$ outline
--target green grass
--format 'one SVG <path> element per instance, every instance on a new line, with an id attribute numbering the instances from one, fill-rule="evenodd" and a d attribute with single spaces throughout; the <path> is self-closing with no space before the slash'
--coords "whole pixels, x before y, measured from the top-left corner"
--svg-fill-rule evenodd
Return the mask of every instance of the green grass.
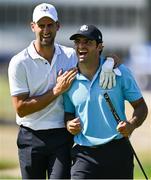
<path id="1" fill-rule="evenodd" d="M 16 179 L 14 180 L 19 179 L 21 179 L 21 177 L 17 177 L 17 175 L 14 175 L 14 172 L 13 174 L 10 172 L 15 170 L 16 172 L 16 167 L 17 169 L 18 165 L 17 161 L 13 161 L 6 159 L 1 159 L 0 162 L 0 179 Z"/>
<path id="2" fill-rule="evenodd" d="M 0 119 L 5 120 L 14 120 L 15 118 L 15 113 L 12 106 L 11 98 L 10 94 L 9 89 L 8 79 L 4 76 L 1 75 L 0 78 L 0 101 L 1 105 L 0 112 Z"/>
<path id="3" fill-rule="evenodd" d="M 135 179 L 145 179 L 145 178 L 142 171 L 138 165 L 139 164 L 136 164 L 138 162 L 135 162 L 136 165 L 135 164 L 134 174 Z M 143 163 L 142 165 L 145 172 L 148 178 L 151 179 L 151 163 L 149 162 L 145 162 L 147 163 Z"/>
<path id="4" fill-rule="evenodd" d="M 11 179 L 17 180 L 18 179 L 23 179 L 21 177 L 11 176 L 7 175 L 9 176 L 4 176 L 6 175 L 2 176 L 4 175 L 0 175 L 0 179 L 6 179 L 4 180 Z"/>
<path id="5" fill-rule="evenodd" d="M 9 169 L 16 168 L 18 166 L 17 162 L 6 159 L 1 159 L 0 164 L 0 170 Z"/>
<path id="6" fill-rule="evenodd" d="M 134 175 L 134 179 L 145 179 L 145 178 L 140 169 L 138 166 L 135 166 Z M 10 169 L 16 167 L 16 164 L 13 162 L 7 162 L 7 161 L 4 163 L 0 163 L 0 169 L 3 168 L 1 169 L 5 168 L 9 169 L 10 167 Z M 143 167 L 149 179 L 151 179 L 151 167 L 149 163 L 144 164 L 144 167 Z M 0 174 L 0 179 L 21 179 L 21 177 L 17 177 L 8 175 L 7 174 L 3 175 Z"/>

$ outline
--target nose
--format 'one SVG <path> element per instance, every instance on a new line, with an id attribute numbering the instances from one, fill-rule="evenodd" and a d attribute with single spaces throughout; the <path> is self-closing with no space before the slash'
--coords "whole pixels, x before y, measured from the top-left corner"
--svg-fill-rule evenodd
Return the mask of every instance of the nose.
<path id="1" fill-rule="evenodd" d="M 50 27 L 47 25 L 45 25 L 43 31 L 45 32 L 43 33 L 48 33 L 50 31 Z"/>

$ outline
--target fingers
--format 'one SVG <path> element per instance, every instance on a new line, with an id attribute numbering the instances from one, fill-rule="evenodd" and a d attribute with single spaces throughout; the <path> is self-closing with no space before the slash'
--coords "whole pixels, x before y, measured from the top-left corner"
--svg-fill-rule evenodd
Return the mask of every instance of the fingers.
<path id="1" fill-rule="evenodd" d="M 113 87 L 113 79 L 112 81 L 113 77 L 111 74 L 110 74 L 108 78 L 108 83 L 107 88 L 110 89 Z"/>
<path id="2" fill-rule="evenodd" d="M 107 73 L 101 72 L 100 77 L 100 81 L 99 82 L 100 86 L 104 89 L 110 89 L 116 86 L 116 77 L 114 73 L 113 72 L 109 72 Z"/>
<path id="3" fill-rule="evenodd" d="M 68 71 L 64 76 L 65 81 L 68 83 L 70 83 L 74 80 L 77 73 L 77 70 L 75 69 Z"/>
<path id="4" fill-rule="evenodd" d="M 102 88 L 103 84 L 103 83 L 105 79 L 104 73 L 105 72 L 101 71 L 100 76 L 99 84 Z"/>
<path id="5" fill-rule="evenodd" d="M 128 126 L 127 122 L 123 121 L 119 123 L 117 127 L 117 131 L 123 135 L 125 137 L 129 137 L 131 133 L 131 132 Z"/>
<path id="6" fill-rule="evenodd" d="M 62 75 L 65 76 L 68 74 L 70 75 L 71 74 L 74 72 L 77 72 L 77 68 L 75 67 L 76 68 L 72 68 L 64 72 Z"/>
<path id="7" fill-rule="evenodd" d="M 110 89 L 116 86 L 116 82 L 115 75 L 114 73 L 110 73 L 110 74 L 108 78 L 108 83 L 107 88 Z"/>
<path id="8" fill-rule="evenodd" d="M 79 118 L 76 118 L 67 122 L 67 128 L 70 133 L 74 135 L 78 134 L 81 130 L 82 129 L 81 126 Z"/>
<path id="9" fill-rule="evenodd" d="M 120 132 L 125 130 L 126 124 L 124 121 L 121 121 L 117 126 L 117 130 Z"/>
<path id="10" fill-rule="evenodd" d="M 74 79 L 77 73 L 77 68 L 73 68 L 69 70 L 64 72 L 62 75 L 62 79 L 66 82 L 71 83 Z"/>
<path id="11" fill-rule="evenodd" d="M 114 73 L 113 80 L 113 87 L 117 86 L 116 85 L 116 75 Z"/>
<path id="12" fill-rule="evenodd" d="M 62 74 L 62 70 L 59 71 L 56 84 L 54 88 L 53 89 L 53 90 L 57 96 L 58 95 L 59 95 L 65 92 L 70 86 L 73 80 L 74 80 L 77 73 L 77 68 L 72 68 L 74 69 L 70 69 L 70 70 L 63 73 Z"/>
<path id="13" fill-rule="evenodd" d="M 108 80 L 108 75 L 107 77 L 105 72 L 101 71 L 100 75 L 100 79 L 99 84 L 103 89 L 106 89 L 107 88 Z"/>
<path id="14" fill-rule="evenodd" d="M 125 135 L 127 134 L 126 131 L 126 125 L 123 121 L 121 122 L 117 125 L 117 128 L 116 128 L 119 133 L 121 133 L 124 137 L 128 137 Z"/>
<path id="15" fill-rule="evenodd" d="M 109 75 L 108 77 L 106 73 L 104 73 L 104 81 L 102 85 L 102 86 L 103 89 L 107 89 L 109 79 Z"/>
<path id="16" fill-rule="evenodd" d="M 58 76 L 61 76 L 63 72 L 63 69 L 61 69 L 60 71 L 59 69 Z"/>

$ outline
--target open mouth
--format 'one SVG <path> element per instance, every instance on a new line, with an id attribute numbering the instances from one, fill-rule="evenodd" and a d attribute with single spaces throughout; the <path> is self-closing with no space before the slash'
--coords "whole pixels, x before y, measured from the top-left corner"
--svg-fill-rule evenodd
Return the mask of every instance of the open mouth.
<path id="1" fill-rule="evenodd" d="M 51 38 L 50 34 L 46 35 L 42 35 L 42 38 L 47 39 Z"/>
<path id="2" fill-rule="evenodd" d="M 80 57 L 83 57 L 87 55 L 87 51 L 83 51 L 79 50 L 78 53 Z"/>

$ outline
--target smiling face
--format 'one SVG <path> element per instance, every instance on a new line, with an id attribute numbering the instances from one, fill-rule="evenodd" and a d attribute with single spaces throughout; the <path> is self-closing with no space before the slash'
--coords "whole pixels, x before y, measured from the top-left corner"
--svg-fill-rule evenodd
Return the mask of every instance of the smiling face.
<path id="1" fill-rule="evenodd" d="M 37 23 L 32 22 L 31 24 L 31 28 L 33 32 L 35 32 L 36 37 L 36 41 L 40 46 L 45 47 L 45 46 L 47 47 L 51 47 L 54 43 L 55 37 L 57 32 L 59 28 L 59 23 L 57 22 L 55 22 L 51 19 L 47 17 L 45 17 L 41 18 Z"/>
<path id="2" fill-rule="evenodd" d="M 95 60 L 98 61 L 100 53 L 100 52 L 103 48 L 102 44 L 100 42 L 99 44 L 94 40 L 90 40 L 87 38 L 83 36 L 79 36 L 74 40 L 75 48 L 76 52 L 78 57 L 79 63 L 92 63 L 90 62 L 94 63 Z"/>

